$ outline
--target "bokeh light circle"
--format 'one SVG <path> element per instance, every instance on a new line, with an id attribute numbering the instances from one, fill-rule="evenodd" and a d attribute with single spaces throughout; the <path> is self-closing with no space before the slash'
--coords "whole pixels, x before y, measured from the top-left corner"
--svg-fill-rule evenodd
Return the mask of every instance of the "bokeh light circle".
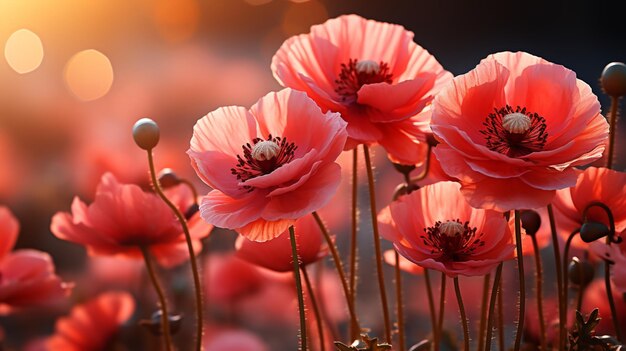
<path id="1" fill-rule="evenodd" d="M 11 34 L 11 36 L 6 40 L 4 51 L 5 58 L 10 67 L 18 73 L 23 74 L 33 71 L 39 67 L 44 57 L 44 52 L 42 43 L 39 37 L 34 33 L 27 29 L 20 29 Z"/>
<path id="2" fill-rule="evenodd" d="M 90 49 L 76 53 L 67 63 L 64 72 L 64 80 L 69 90 L 79 99 L 85 101 L 89 101 L 97 99 L 105 95 L 110 89 L 114 78 L 113 69 L 110 60 L 102 53 L 96 50 Z"/>

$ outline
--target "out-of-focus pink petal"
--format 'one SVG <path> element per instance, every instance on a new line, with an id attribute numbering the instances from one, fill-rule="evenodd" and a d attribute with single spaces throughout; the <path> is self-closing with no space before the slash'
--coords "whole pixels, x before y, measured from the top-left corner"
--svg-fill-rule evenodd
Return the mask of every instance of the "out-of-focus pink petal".
<path id="1" fill-rule="evenodd" d="M 4 206 L 0 206 L 0 260 L 8 254 L 13 248 L 15 244 L 19 230 L 19 223 L 8 208 Z"/>

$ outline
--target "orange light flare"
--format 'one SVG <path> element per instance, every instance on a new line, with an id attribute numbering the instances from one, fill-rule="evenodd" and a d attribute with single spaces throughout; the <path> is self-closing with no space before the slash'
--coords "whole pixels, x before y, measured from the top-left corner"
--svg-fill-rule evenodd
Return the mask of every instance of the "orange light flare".
<path id="1" fill-rule="evenodd" d="M 44 57 L 44 52 L 41 40 L 35 33 L 27 29 L 19 29 L 11 34 L 5 43 L 4 52 L 5 59 L 11 68 L 19 74 L 23 74 L 31 72 L 37 69 L 40 65 Z"/>
<path id="2" fill-rule="evenodd" d="M 64 72 L 64 78 L 67 88 L 79 99 L 85 101 L 90 101 L 98 99 L 107 94 L 110 89 L 114 79 L 113 68 L 107 56 L 96 50 L 90 49 L 79 52 L 70 58 L 65 67 Z"/>

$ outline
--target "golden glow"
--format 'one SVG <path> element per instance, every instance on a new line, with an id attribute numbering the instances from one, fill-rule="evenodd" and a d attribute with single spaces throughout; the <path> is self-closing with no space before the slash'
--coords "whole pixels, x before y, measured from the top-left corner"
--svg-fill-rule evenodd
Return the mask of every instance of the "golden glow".
<path id="1" fill-rule="evenodd" d="M 155 23 L 160 33 L 165 40 L 175 43 L 184 41 L 190 38 L 197 30 L 200 17 L 200 6 L 197 0 L 160 0 L 155 3 L 153 15 Z"/>
<path id="2" fill-rule="evenodd" d="M 293 4 L 285 11 L 281 26 L 283 33 L 289 36 L 309 32 L 312 25 L 322 23 L 328 19 L 328 13 L 324 5 L 318 1 L 309 1 L 303 2 L 301 1 L 297 4 Z"/>
<path id="3" fill-rule="evenodd" d="M 33 71 L 39 67 L 44 57 L 43 45 L 39 37 L 31 31 L 26 29 L 19 29 L 10 36 L 6 42 L 4 52 L 6 60 L 10 67 L 18 73 L 23 74 Z"/>
<path id="4" fill-rule="evenodd" d="M 105 95 L 109 90 L 113 82 L 113 68 L 108 58 L 103 54 L 96 50 L 91 49 L 82 51 L 74 55 L 67 63 L 65 67 L 64 74 L 65 83 L 71 92 L 78 98 L 85 101 L 95 100 Z"/>
<path id="5" fill-rule="evenodd" d="M 268 3 L 272 1 L 273 0 L 246 0 L 244 1 L 250 5 L 255 6 L 263 5 Z"/>

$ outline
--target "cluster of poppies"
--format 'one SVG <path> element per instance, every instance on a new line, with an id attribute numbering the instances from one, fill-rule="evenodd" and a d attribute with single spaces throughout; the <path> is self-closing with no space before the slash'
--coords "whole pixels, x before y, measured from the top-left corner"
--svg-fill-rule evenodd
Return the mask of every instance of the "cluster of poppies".
<path id="1" fill-rule="evenodd" d="M 399 274 L 396 278 L 397 323 L 392 326 L 387 298 L 379 234 L 395 248 L 383 259 L 401 270 L 421 275 L 436 271 L 443 273 L 442 296 L 446 277 L 453 278 L 463 327 L 464 350 L 474 338 L 479 350 L 490 350 L 503 262 L 517 258 L 520 299 L 513 348 L 520 351 L 526 309 L 524 255 L 534 255 L 540 263 L 539 249 L 552 246 L 557 265 L 543 268 L 557 277 L 556 316 L 544 316 L 542 301 L 542 272 L 537 263 L 537 310 L 540 327 L 537 343 L 539 349 L 584 349 L 593 345 L 616 348 L 624 341 L 614 305 L 599 314 L 614 322 L 613 338 L 597 338 L 590 326 L 598 315 L 567 320 L 569 280 L 580 285 L 584 263 L 594 272 L 603 263 L 607 275 L 606 292 L 612 301 L 612 289 L 626 294 L 626 244 L 620 244 L 626 235 L 626 173 L 613 170 L 615 116 L 604 117 L 592 89 L 569 69 L 524 52 L 501 52 L 487 56 L 472 70 L 456 77 L 444 69 L 431 54 L 413 41 L 413 34 L 401 26 L 345 15 L 312 27 L 310 32 L 287 39 L 272 59 L 271 70 L 284 89 L 262 97 L 251 108 L 228 106 L 212 111 L 196 122 L 188 153 L 198 177 L 213 189 L 203 197 L 172 173 L 155 174 L 152 153 L 159 140 L 158 126 L 148 119 L 137 122 L 132 136 L 148 154 L 154 192 L 146 192 L 136 185 L 119 183 L 111 173 L 104 174 L 90 206 L 75 197 L 70 213 L 60 212 L 52 218 L 51 231 L 56 237 L 85 246 L 89 254 L 143 258 L 152 277 L 154 259 L 161 267 L 172 268 L 191 259 L 194 272 L 198 331 L 196 349 L 200 350 L 204 307 L 194 257 L 202 251 L 202 241 L 214 227 L 233 230 L 241 235 L 235 245 L 238 258 L 279 273 L 293 270 L 299 298 L 301 349 L 326 350 L 331 321 L 319 316 L 305 267 L 331 254 L 350 319 L 348 338 L 332 333 L 337 350 L 406 350 Z M 344 152 L 353 152 L 355 166 L 362 148 L 368 179 L 374 248 L 381 308 L 370 306 L 369 314 L 382 312 L 381 336 L 371 339 L 358 319 L 365 307 L 356 305 L 357 169 L 353 167 L 352 239 L 348 270 L 319 211 L 328 206 L 340 186 L 342 171 L 338 158 Z M 71 286 L 56 276 L 47 254 L 24 249 L 11 252 L 18 226 L 6 208 L 0 210 L 0 312 L 5 313 L 69 293 Z M 70 316 L 57 321 L 56 333 L 37 345 L 45 350 L 102 350 L 115 330 L 132 315 L 135 302 L 127 292 L 109 292 L 75 308 Z M 407 181 L 398 188 L 393 201 L 378 210 L 369 148 L 378 144 Z M 458 276 L 485 276 L 485 285 L 480 334 L 471 339 L 460 291 Z M 174 349 L 170 334 L 175 331 L 176 319 L 168 310 L 158 279 L 151 279 L 159 295 L 161 312 L 152 322 L 166 349 Z M 626 67 L 617 63 L 606 68 L 603 86 L 615 105 L 626 92 Z M 428 299 L 433 333 L 411 350 L 443 349 L 442 313 L 438 320 L 429 282 Z M 584 249 L 587 257 L 576 258 L 571 269 L 569 250 Z M 306 306 L 315 311 L 316 328 L 304 320 Z M 604 157 L 608 167 L 584 167 Z M 320 339 L 307 341 L 307 330 Z M 304 295 L 300 273 L 309 291 Z M 349 199 L 338 206 L 350 207 Z"/>

